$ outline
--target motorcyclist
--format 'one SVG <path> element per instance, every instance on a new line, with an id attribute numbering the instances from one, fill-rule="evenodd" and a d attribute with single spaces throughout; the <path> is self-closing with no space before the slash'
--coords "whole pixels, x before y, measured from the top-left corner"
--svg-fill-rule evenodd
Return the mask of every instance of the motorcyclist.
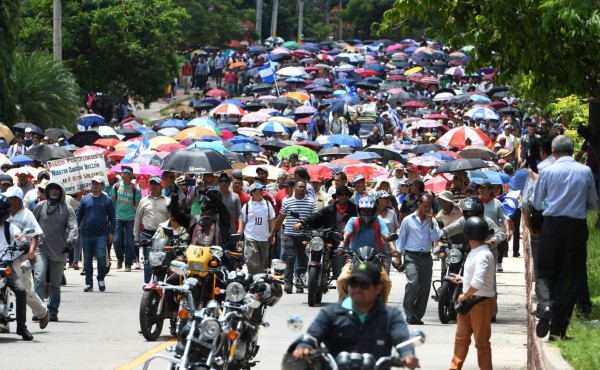
<path id="1" fill-rule="evenodd" d="M 11 207 L 10 199 L 0 193 L 0 223 L 2 230 L 0 230 L 0 254 L 3 260 L 13 260 L 24 252 L 3 253 L 6 248 L 11 245 L 18 236 L 22 233 L 15 225 L 7 223 L 6 220 L 10 217 Z M 17 328 L 16 333 L 21 336 L 23 340 L 28 341 L 33 340 L 33 336 L 28 330 L 26 324 L 26 290 L 16 273 L 6 275 L 7 281 L 7 285 L 12 291 L 16 298 L 16 314 Z M 11 262 L 11 269 L 21 268 L 21 266 L 13 266 Z M 10 240 L 6 240 L 6 235 L 9 235 Z M 8 233 L 5 231 L 8 227 Z"/>
<path id="2" fill-rule="evenodd" d="M 409 333 L 403 314 L 396 308 L 386 306 L 378 296 L 383 288 L 383 283 L 381 278 L 380 267 L 370 262 L 358 264 L 354 269 L 349 279 L 350 286 L 349 295 L 339 302 L 322 308 L 316 318 L 307 331 L 308 336 L 303 336 L 289 347 L 288 354 L 284 359 L 283 370 L 304 369 L 307 361 L 311 361 L 310 356 L 315 347 L 314 339 L 319 342 L 325 344 L 330 354 L 335 357 L 341 352 L 370 353 L 376 359 L 390 355 L 392 347 L 408 339 Z M 412 345 L 408 345 L 399 349 L 399 355 L 407 368 L 417 368 L 419 364 Z"/>
<path id="3" fill-rule="evenodd" d="M 394 242 L 387 242 L 387 251 L 384 245 L 389 236 L 389 231 L 385 222 L 381 218 L 377 216 L 375 208 L 375 200 L 369 196 L 361 197 L 358 203 L 358 217 L 353 217 L 349 219 L 344 230 L 344 239 L 338 250 L 338 254 L 342 254 L 347 247 L 355 254 L 362 246 L 375 246 L 379 253 L 385 253 L 389 252 L 393 258 L 399 256 Z M 345 297 L 348 291 L 347 287 L 352 265 L 352 260 L 348 259 L 337 280 L 337 287 L 340 300 Z M 382 264 L 381 271 L 384 287 L 381 293 L 383 302 L 387 303 L 389 295 L 391 291 L 391 283 L 387 274 L 384 264 Z"/>

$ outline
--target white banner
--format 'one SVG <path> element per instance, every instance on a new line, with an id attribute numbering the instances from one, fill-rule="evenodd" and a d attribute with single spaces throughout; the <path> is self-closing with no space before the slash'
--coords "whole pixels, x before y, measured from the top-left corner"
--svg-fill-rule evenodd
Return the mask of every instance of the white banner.
<path id="1" fill-rule="evenodd" d="M 74 193 L 83 190 L 87 190 L 91 189 L 91 179 L 96 176 L 103 176 L 106 184 L 108 184 L 106 164 L 102 154 L 82 156 L 49 161 L 46 164 L 52 180 L 59 182 L 63 185 L 67 194 Z"/>

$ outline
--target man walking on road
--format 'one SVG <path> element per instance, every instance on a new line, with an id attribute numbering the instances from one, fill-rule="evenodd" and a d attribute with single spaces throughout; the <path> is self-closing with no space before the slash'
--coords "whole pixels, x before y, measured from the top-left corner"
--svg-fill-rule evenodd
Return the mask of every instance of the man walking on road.
<path id="1" fill-rule="evenodd" d="M 595 209 L 598 200 L 593 175 L 589 167 L 578 163 L 573 158 L 573 141 L 568 136 L 559 135 L 552 142 L 552 154 L 557 159 L 555 163 L 541 170 L 534 191 L 534 208 L 543 210 L 544 218 L 540 238 L 540 250 L 545 251 L 538 254 L 538 273 L 536 283 L 539 287 L 539 298 L 541 307 L 540 318 L 536 328 L 537 336 L 543 338 L 550 330 L 550 340 L 565 339 L 567 329 L 579 288 L 587 284 L 586 267 L 588 230 L 586 210 Z"/>
<path id="2" fill-rule="evenodd" d="M 118 260 L 117 269 L 123 268 L 123 262 L 125 262 L 125 271 L 130 272 L 137 254 L 135 250 L 134 241 L 134 227 L 136 208 L 141 198 L 141 189 L 132 183 L 133 175 L 133 169 L 128 166 L 122 166 L 121 181 L 116 183 L 111 190 L 112 199 L 115 209 L 116 218 L 114 247 Z M 135 262 L 135 269 L 141 269 L 139 261 Z"/>
<path id="3" fill-rule="evenodd" d="M 203 90 L 206 86 L 206 85 L 210 71 L 210 67 L 208 63 L 206 62 L 204 58 L 200 58 L 200 60 L 197 66 L 196 67 L 195 73 L 197 82 L 197 87 L 199 90 Z"/>
<path id="4" fill-rule="evenodd" d="M 83 197 L 77 212 L 77 221 L 82 231 L 82 237 L 84 254 L 85 284 L 84 292 L 93 292 L 93 268 L 92 263 L 94 255 L 97 257 L 97 277 L 99 290 L 103 291 L 106 289 L 104 280 L 106 272 L 106 248 L 107 242 L 112 243 L 114 237 L 115 225 L 115 211 L 113 203 L 110 197 L 103 193 L 105 181 L 104 177 L 100 176 L 96 176 L 91 180 L 92 186 L 91 193 Z"/>
<path id="5" fill-rule="evenodd" d="M 190 93 L 192 74 L 193 70 L 191 65 L 187 59 L 182 67 L 181 73 L 183 82 L 184 92 L 186 95 Z"/>
<path id="6" fill-rule="evenodd" d="M 421 320 L 425 313 L 429 297 L 432 275 L 433 261 L 431 255 L 434 240 L 438 240 L 441 234 L 437 223 L 433 216 L 432 204 L 433 200 L 431 195 L 425 193 L 416 198 L 417 210 L 406 217 L 401 225 L 398 244 L 404 256 L 404 263 L 407 280 L 403 302 L 404 310 L 409 324 L 424 325 Z"/>
<path id="7" fill-rule="evenodd" d="M 47 272 L 49 268 L 51 286 L 48 307 L 50 314 L 50 321 L 58 321 L 58 310 L 61 298 L 61 284 L 64 264 L 66 263 L 66 253 L 72 250 L 77 240 L 77 225 L 75 212 L 71 206 L 66 203 L 66 194 L 61 184 L 55 181 L 50 181 L 45 190 L 45 199 L 36 205 L 33 214 L 44 232 L 36 254 L 37 261 L 34 266 L 35 276 L 35 290 L 39 297 L 43 299 Z"/>

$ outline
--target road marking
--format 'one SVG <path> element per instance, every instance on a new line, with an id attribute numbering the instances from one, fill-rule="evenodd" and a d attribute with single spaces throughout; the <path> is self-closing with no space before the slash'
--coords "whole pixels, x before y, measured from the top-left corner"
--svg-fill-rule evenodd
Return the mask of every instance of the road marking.
<path id="1" fill-rule="evenodd" d="M 149 357 L 166 349 L 166 347 L 173 344 L 177 342 L 177 338 L 170 338 L 165 342 L 157 346 L 152 348 L 144 353 L 140 356 L 129 363 L 125 365 L 119 367 L 115 370 L 130 370 L 135 368 L 144 364 Z"/>

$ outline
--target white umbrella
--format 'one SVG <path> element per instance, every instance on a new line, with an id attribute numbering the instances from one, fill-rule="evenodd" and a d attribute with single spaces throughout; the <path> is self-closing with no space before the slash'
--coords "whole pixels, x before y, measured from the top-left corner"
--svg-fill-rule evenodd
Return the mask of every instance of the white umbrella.
<path id="1" fill-rule="evenodd" d="M 310 77 L 303 68 L 299 67 L 286 67 L 282 68 L 276 72 L 277 76 L 286 77 L 302 77 L 306 78 Z"/>
<path id="2" fill-rule="evenodd" d="M 256 128 L 262 132 L 275 132 L 282 133 L 287 132 L 287 131 L 286 127 L 282 124 L 278 122 L 272 121 L 268 121 L 270 122 L 264 122 Z"/>
<path id="3" fill-rule="evenodd" d="M 105 138 L 117 138 L 121 140 L 126 136 L 119 134 L 111 127 L 109 126 L 99 126 L 97 127 L 93 127 L 89 130 L 98 132 L 99 135 Z"/>
<path id="4" fill-rule="evenodd" d="M 442 92 L 434 96 L 432 100 L 435 101 L 446 101 L 450 100 L 455 97 L 455 95 L 449 92 Z"/>
<path id="5" fill-rule="evenodd" d="M 264 134 L 260 130 L 253 128 L 248 127 L 244 127 L 242 128 L 238 128 L 238 131 L 237 129 L 238 134 L 249 137 L 258 136 L 264 136 Z"/>
<path id="6" fill-rule="evenodd" d="M 162 136 L 173 137 L 174 137 L 180 132 L 177 128 L 171 127 L 167 128 L 165 128 L 158 131 L 157 133 Z"/>

